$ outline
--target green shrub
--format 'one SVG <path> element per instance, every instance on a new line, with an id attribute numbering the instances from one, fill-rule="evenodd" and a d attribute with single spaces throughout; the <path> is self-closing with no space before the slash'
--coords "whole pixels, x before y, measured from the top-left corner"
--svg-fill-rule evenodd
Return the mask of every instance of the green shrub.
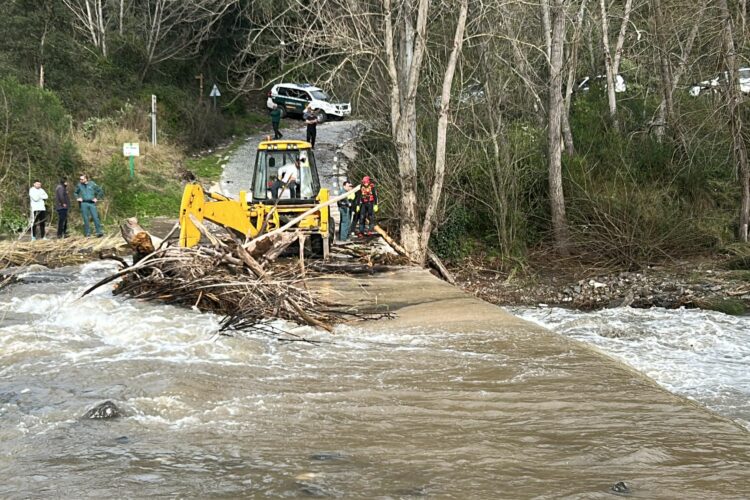
<path id="1" fill-rule="evenodd" d="M 102 178 L 96 181 L 105 189 L 105 199 L 107 203 L 107 219 L 114 220 L 133 216 L 146 220 L 151 217 L 162 215 L 178 215 L 181 200 L 182 190 L 180 183 L 176 179 L 149 172 L 137 172 L 134 178 L 130 177 L 127 160 L 121 157 L 113 156 L 110 162 L 105 168 Z"/>
<path id="2" fill-rule="evenodd" d="M 0 79 L 0 122 L 7 123 L 9 128 L 0 130 L 0 178 L 5 178 L 3 188 L 0 192 L 0 203 L 4 208 L 4 218 L 11 221 L 16 219 L 8 214 L 25 213 L 29 210 L 28 190 L 32 181 L 38 178 L 50 195 L 61 176 L 72 177 L 80 164 L 80 158 L 71 139 L 71 119 L 55 94 L 32 86 L 22 84 L 13 79 Z"/>
<path id="3" fill-rule="evenodd" d="M 459 259 L 468 255 L 472 247 L 469 235 L 473 233 L 472 228 L 472 216 L 469 210 L 463 205 L 457 205 L 445 218 L 434 233 L 430 241 L 431 246 L 440 257 L 451 259 Z"/>

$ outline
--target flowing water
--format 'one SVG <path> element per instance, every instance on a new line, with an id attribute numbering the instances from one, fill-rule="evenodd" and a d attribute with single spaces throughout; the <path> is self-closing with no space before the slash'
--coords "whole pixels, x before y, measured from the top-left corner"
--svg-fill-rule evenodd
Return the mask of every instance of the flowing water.
<path id="1" fill-rule="evenodd" d="M 668 390 L 689 398 L 735 420 L 750 430 L 750 316 L 732 316 L 717 312 L 692 309 L 667 310 L 659 308 L 643 309 L 623 308 L 607 309 L 595 312 L 586 312 L 557 308 L 518 308 L 508 308 L 512 313 L 559 333 L 595 346 L 603 352 L 624 362 L 651 377 Z"/>
<path id="2" fill-rule="evenodd" d="M 81 291 L 116 269 L 114 264 L 101 262 L 26 275 L 24 281 L 0 292 L 0 498 L 59 497 L 283 497 L 330 496 L 344 498 L 513 498 L 520 496 L 587 498 L 610 497 L 613 482 L 633 478 L 642 498 L 673 497 L 691 480 L 693 488 L 742 494 L 749 446 L 733 440 L 736 428 L 697 414 L 634 378 L 621 396 L 604 392 L 604 400 L 564 393 L 568 375 L 598 369 L 600 377 L 620 380 L 630 376 L 589 354 L 552 340 L 554 349 L 531 350 L 547 333 L 514 330 L 499 341 L 494 330 L 459 332 L 409 327 L 396 331 L 342 325 L 333 336 L 302 328 L 292 330 L 323 343 L 280 342 L 269 337 L 217 337 L 218 317 L 189 310 L 116 298 L 106 286 L 81 299 Z M 740 366 L 747 362 L 746 337 L 736 336 L 719 317 L 706 314 L 701 331 L 679 337 L 652 333 L 645 326 L 666 321 L 668 312 L 660 318 L 635 319 L 639 326 L 610 331 L 609 343 L 630 345 L 648 374 L 667 373 L 665 384 L 678 390 L 689 380 L 714 379 L 713 389 L 698 390 L 694 396 L 722 397 L 732 417 L 747 419 L 747 379 Z M 123 418 L 105 421 L 80 418 L 90 407 L 110 399 L 122 409 Z M 695 433 L 696 449 L 687 448 L 662 425 L 666 419 Z M 549 323 L 577 324 L 586 331 L 586 316 L 550 320 L 551 311 L 542 311 Z M 611 326 L 629 321 L 627 311 L 614 311 L 615 318 L 597 320 Z M 646 427 L 635 429 L 626 422 L 638 410 Z M 673 357 L 660 369 L 649 365 L 669 352 Z M 702 424 L 712 429 L 712 436 L 700 437 Z M 610 434 L 615 422 L 622 421 L 616 435 Z M 697 324 L 683 312 L 685 324 Z"/>

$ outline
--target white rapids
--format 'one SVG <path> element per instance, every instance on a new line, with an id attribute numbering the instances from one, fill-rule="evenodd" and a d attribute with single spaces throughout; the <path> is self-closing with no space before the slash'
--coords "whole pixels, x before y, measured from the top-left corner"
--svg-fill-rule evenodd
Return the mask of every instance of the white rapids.
<path id="1" fill-rule="evenodd" d="M 516 315 L 567 336 L 584 342 L 646 374 L 667 389 L 704 405 L 723 415 L 734 419 L 750 430 L 750 316 L 732 316 L 717 312 L 689 309 L 670 310 L 658 308 L 646 309 L 618 308 L 589 312 L 547 307 L 527 308 L 516 307 L 507 309 Z"/>

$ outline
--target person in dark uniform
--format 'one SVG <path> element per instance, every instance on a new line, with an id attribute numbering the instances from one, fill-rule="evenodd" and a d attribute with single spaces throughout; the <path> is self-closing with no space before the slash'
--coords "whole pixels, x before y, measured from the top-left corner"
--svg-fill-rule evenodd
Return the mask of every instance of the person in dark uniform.
<path id="1" fill-rule="evenodd" d="M 310 143 L 314 149 L 316 137 L 316 129 L 318 122 L 318 118 L 310 104 L 308 104 L 303 114 L 303 119 L 307 127 L 306 132 L 306 141 Z"/>

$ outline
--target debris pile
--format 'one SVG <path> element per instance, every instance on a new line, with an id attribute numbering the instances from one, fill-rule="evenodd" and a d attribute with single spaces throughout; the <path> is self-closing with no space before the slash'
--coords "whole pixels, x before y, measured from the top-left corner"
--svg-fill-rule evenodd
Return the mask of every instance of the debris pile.
<path id="1" fill-rule="evenodd" d="M 331 302 L 306 288 L 304 280 L 308 272 L 302 263 L 291 259 L 282 263 L 264 258 L 270 254 L 277 254 L 280 246 L 289 246 L 295 238 L 281 238 L 260 255 L 234 238 L 219 239 L 212 235 L 209 240 L 212 244 L 186 248 L 166 245 L 163 241 L 151 237 L 132 218 L 120 227 L 124 237 L 135 251 L 134 264 L 130 265 L 118 258 L 123 267 L 119 272 L 100 281 L 87 290 L 84 295 L 107 283 L 120 279 L 114 290 L 114 294 L 187 307 L 223 315 L 221 331 L 243 330 L 271 334 L 283 333 L 269 325 L 271 319 L 282 319 L 331 331 L 334 324 L 346 321 L 385 318 L 391 314 L 362 312 L 356 308 Z"/>

